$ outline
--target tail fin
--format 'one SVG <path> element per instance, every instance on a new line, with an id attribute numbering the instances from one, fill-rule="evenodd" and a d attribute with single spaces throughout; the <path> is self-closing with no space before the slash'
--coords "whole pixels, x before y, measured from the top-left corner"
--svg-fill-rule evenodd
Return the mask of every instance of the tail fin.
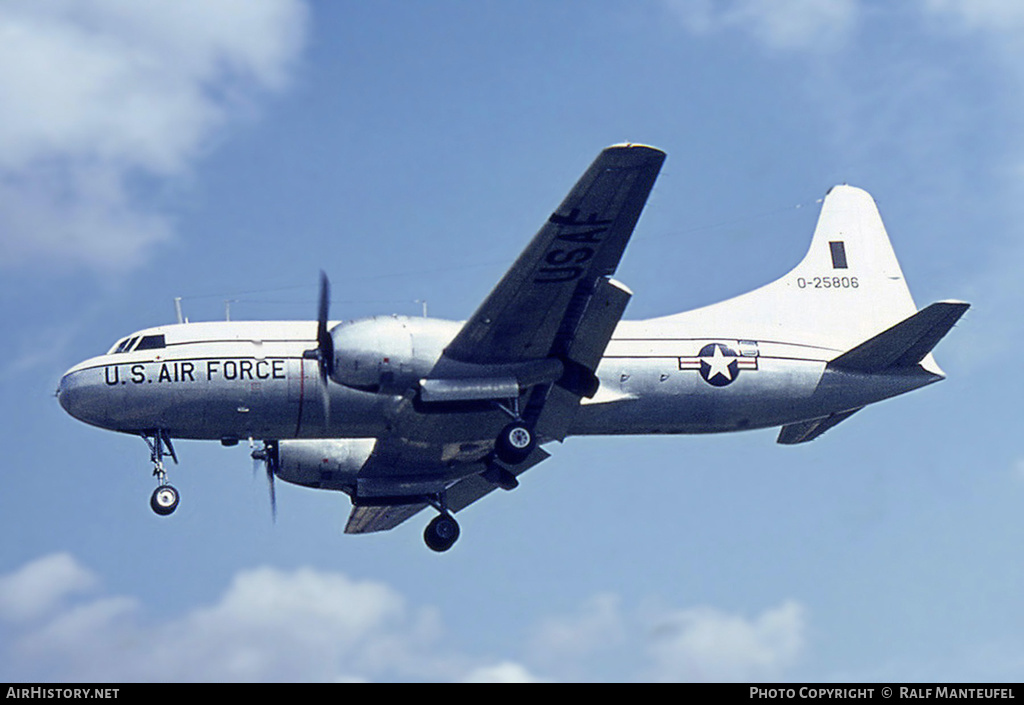
<path id="1" fill-rule="evenodd" d="M 845 351 L 916 313 L 917 309 L 891 245 L 875 202 L 865 190 L 845 185 L 832 187 L 825 198 L 810 247 L 802 261 L 786 275 L 767 285 L 732 299 L 697 310 L 660 319 L 666 323 L 693 326 L 709 337 L 779 340 Z"/>

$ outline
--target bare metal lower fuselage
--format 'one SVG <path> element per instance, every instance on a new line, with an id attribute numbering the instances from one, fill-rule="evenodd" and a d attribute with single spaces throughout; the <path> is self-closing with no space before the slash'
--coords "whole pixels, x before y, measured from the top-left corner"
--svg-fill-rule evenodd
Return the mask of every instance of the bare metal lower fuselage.
<path id="1" fill-rule="evenodd" d="M 111 354 L 89 359 L 66 372 L 57 394 L 68 413 L 94 426 L 135 434 L 160 429 L 173 438 L 218 440 L 234 439 L 369 438 L 383 434 L 391 412 L 402 402 L 402 395 L 352 389 L 329 381 L 330 413 L 327 421 L 316 362 L 302 356 L 314 343 L 314 322 L 242 322 L 179 324 L 155 329 L 172 341 L 165 349 Z M 570 427 L 570 435 L 687 434 L 733 431 L 790 424 L 862 406 L 924 386 L 943 377 L 922 368 L 896 374 L 861 374 L 826 370 L 827 361 L 842 351 L 802 345 L 744 339 L 652 337 L 646 322 L 622 322 L 597 372 L 601 386 L 593 399 L 585 400 Z M 451 425 L 480 430 L 480 441 L 490 437 L 490 429 L 504 417 L 500 409 L 477 405 L 465 410 L 447 409 Z M 717 344 L 736 354 L 710 382 L 701 367 L 701 349 Z"/>

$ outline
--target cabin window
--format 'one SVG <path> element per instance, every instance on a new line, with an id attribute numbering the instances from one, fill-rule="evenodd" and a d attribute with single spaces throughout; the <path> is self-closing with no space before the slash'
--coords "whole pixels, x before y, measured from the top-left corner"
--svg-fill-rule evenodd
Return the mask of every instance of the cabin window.
<path id="1" fill-rule="evenodd" d="M 157 335 L 144 336 L 139 342 L 135 350 L 142 350 L 157 349 L 166 347 L 165 339 L 165 335 L 161 334 Z"/>

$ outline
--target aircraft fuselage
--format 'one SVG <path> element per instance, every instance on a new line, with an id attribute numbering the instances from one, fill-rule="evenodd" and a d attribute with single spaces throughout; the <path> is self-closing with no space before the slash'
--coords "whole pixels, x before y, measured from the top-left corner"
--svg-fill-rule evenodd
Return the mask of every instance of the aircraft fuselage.
<path id="1" fill-rule="evenodd" d="M 386 382 L 401 378 L 409 364 L 390 353 L 364 349 L 366 379 L 378 378 L 385 382 L 356 389 L 331 381 L 321 388 L 316 362 L 304 354 L 315 345 L 315 322 L 279 321 L 227 321 L 171 325 L 141 331 L 125 339 L 158 340 L 163 346 L 112 352 L 82 362 L 65 373 L 58 390 L 59 401 L 69 414 L 92 425 L 129 434 L 161 430 L 175 438 L 234 441 L 239 439 L 366 438 L 382 435 L 391 412 L 402 402 L 402 395 L 388 392 Z M 621 321 L 596 372 L 601 384 L 594 398 L 585 400 L 569 429 L 569 435 L 710 433 L 776 426 L 816 418 L 890 397 L 941 379 L 939 374 L 864 375 L 826 370 L 827 361 L 840 351 L 805 345 L 744 339 L 686 337 L 675 327 L 670 337 L 658 335 L 649 321 Z M 392 350 L 396 323 L 407 331 L 406 349 L 424 351 L 418 366 L 429 369 L 444 346 L 445 338 L 458 330 L 459 322 L 390 316 L 379 324 L 385 329 L 385 351 Z M 477 404 L 461 413 L 501 415 L 499 410 Z M 324 391 L 329 395 L 329 416 L 325 418 Z"/>

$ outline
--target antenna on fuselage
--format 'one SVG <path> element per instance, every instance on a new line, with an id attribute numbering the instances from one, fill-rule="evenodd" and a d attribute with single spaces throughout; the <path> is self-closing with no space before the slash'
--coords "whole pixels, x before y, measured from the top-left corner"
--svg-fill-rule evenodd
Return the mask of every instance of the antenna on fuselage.
<path id="1" fill-rule="evenodd" d="M 181 305 L 182 297 L 175 297 L 174 301 L 177 323 L 180 324 L 188 322 L 187 318 L 183 317 L 182 307 Z"/>

